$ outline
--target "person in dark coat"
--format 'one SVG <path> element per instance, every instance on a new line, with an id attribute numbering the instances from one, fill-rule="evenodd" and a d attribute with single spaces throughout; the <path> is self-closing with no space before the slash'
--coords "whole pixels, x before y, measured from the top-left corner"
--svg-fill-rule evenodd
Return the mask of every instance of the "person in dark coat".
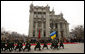
<path id="1" fill-rule="evenodd" d="M 26 42 L 23 42 L 22 47 L 23 51 L 25 51 L 26 47 Z"/>
<path id="2" fill-rule="evenodd" d="M 54 45 L 54 44 L 53 40 L 51 43 L 52 43 L 50 48 L 53 49 Z"/>
<path id="3" fill-rule="evenodd" d="M 18 50 L 21 51 L 22 45 L 22 43 L 20 42 L 16 43 L 15 44 L 14 50 L 16 51 L 16 49 L 20 49 Z"/>
<path id="4" fill-rule="evenodd" d="M 12 51 L 14 47 L 14 43 L 13 42 L 9 42 L 9 47 L 11 51 Z"/>
<path id="5" fill-rule="evenodd" d="M 63 41 L 60 41 L 60 47 L 63 47 L 64 50 L 64 46 Z"/>
<path id="6" fill-rule="evenodd" d="M 5 50 L 4 51 L 8 50 L 11 51 L 10 47 L 10 43 L 8 42 L 6 42 L 5 45 Z"/>
<path id="7" fill-rule="evenodd" d="M 12 42 L 11 44 L 11 48 L 13 51 L 14 47 L 14 42 Z"/>
<path id="8" fill-rule="evenodd" d="M 54 47 L 55 48 L 59 49 L 58 48 L 58 41 L 57 41 L 53 44 L 55 44 Z"/>
<path id="9" fill-rule="evenodd" d="M 27 41 L 26 48 L 27 49 L 29 50 L 27 51 L 31 50 L 31 44 L 28 42 Z"/>
<path id="10" fill-rule="evenodd" d="M 18 42 L 18 48 L 20 52 L 22 48 L 22 43 L 20 42 Z"/>
<path id="11" fill-rule="evenodd" d="M 8 46 L 10 50 L 11 52 L 12 50 L 12 42 L 9 42 Z"/>
<path id="12" fill-rule="evenodd" d="M 5 48 L 5 42 L 3 41 L 1 41 L 1 50 L 4 51 L 3 49 Z"/>
<path id="13" fill-rule="evenodd" d="M 16 51 L 17 48 L 18 50 L 18 43 L 15 42 L 14 45 L 14 50 Z"/>
<path id="14" fill-rule="evenodd" d="M 36 48 L 40 48 L 38 49 L 41 50 L 40 47 L 41 49 L 40 42 L 38 41 L 36 46 L 35 46 L 34 50 L 36 50 Z"/>
<path id="15" fill-rule="evenodd" d="M 44 49 L 44 47 L 47 47 L 48 50 L 48 47 L 46 42 L 45 41 L 42 49 Z"/>

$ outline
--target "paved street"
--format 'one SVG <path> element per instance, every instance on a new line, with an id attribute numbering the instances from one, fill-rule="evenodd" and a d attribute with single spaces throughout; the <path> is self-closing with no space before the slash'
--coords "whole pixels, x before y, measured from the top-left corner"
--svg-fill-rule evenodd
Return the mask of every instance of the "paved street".
<path id="1" fill-rule="evenodd" d="M 79 43 L 77 44 L 64 44 L 65 48 L 66 49 L 62 49 L 62 48 L 58 50 L 56 49 L 50 49 L 50 46 L 49 44 L 48 47 L 49 49 L 45 48 L 40 51 L 38 50 L 34 51 L 34 46 L 31 47 L 31 51 L 27 52 L 29 51 L 26 50 L 23 52 L 24 51 L 18 52 L 18 49 L 17 52 L 15 51 L 10 52 L 6 51 L 7 52 L 0 52 L 2 53 L 84 53 L 84 43 Z M 43 46 L 42 44 L 41 48 Z"/>

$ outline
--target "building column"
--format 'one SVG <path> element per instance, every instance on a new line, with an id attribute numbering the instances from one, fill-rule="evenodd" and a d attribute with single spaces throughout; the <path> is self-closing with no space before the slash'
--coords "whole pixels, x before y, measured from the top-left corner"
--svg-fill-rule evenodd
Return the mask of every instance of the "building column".
<path id="1" fill-rule="evenodd" d="M 50 23 L 49 20 L 50 22 L 49 15 L 49 11 L 47 9 L 46 16 L 46 37 L 50 37 L 50 27 L 49 29 L 50 25 Z"/>
<path id="2" fill-rule="evenodd" d="M 66 37 L 66 30 L 65 23 L 61 24 L 63 25 L 63 36 Z"/>
<path id="3" fill-rule="evenodd" d="M 29 37 L 33 37 L 33 12 L 31 10 L 30 14 L 29 19 L 30 17 L 29 22 Z"/>
<path id="4" fill-rule="evenodd" d="M 66 34 L 66 38 L 68 36 L 67 33 L 67 24 L 65 22 L 65 26 Z"/>
<path id="5" fill-rule="evenodd" d="M 38 37 L 38 33 L 37 29 L 38 25 L 38 22 L 36 22 L 35 25 L 35 37 Z"/>
<path id="6" fill-rule="evenodd" d="M 43 36 L 44 32 L 43 27 L 44 29 L 43 25 L 43 21 L 42 23 L 42 35 L 40 36 L 44 37 L 44 34 Z"/>
<path id="7" fill-rule="evenodd" d="M 54 27 L 53 28 L 54 32 L 55 30 L 55 21 L 53 24 Z"/>
<path id="8" fill-rule="evenodd" d="M 60 39 L 61 38 L 60 27 L 60 23 L 58 23 L 58 38 Z"/>
<path id="9" fill-rule="evenodd" d="M 68 23 L 66 24 L 67 30 L 67 37 L 69 37 L 69 24 Z"/>

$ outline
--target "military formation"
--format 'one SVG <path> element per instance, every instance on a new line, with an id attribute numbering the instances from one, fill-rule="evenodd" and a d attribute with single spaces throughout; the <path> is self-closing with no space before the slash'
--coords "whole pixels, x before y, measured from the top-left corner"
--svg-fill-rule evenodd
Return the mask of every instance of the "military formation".
<path id="1" fill-rule="evenodd" d="M 5 41 L 1 41 L 1 51 L 10 51 L 10 52 L 14 50 L 16 51 L 18 48 L 18 51 L 25 51 L 27 49 L 29 52 L 31 50 L 31 46 L 32 46 L 30 42 L 27 41 L 23 42 L 19 41 L 15 42 L 7 41 L 3 42 Z M 50 48 L 53 49 L 58 49 L 58 50 L 62 47 L 64 50 L 64 45 L 62 41 L 59 42 L 55 40 L 53 41 L 51 41 L 51 45 Z M 45 48 L 49 49 L 47 44 L 49 44 L 45 41 L 44 41 L 42 49 L 41 49 L 41 45 L 40 41 L 37 41 L 35 46 L 34 49 L 35 51 L 37 49 L 42 50 Z"/>

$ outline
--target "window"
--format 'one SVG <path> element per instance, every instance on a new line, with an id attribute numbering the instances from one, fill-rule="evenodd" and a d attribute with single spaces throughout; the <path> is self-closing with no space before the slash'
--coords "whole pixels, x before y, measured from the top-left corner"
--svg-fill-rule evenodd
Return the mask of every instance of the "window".
<path id="1" fill-rule="evenodd" d="M 46 12 L 43 12 L 43 14 L 46 14 Z"/>
<path id="2" fill-rule="evenodd" d="M 60 23 L 60 28 L 62 28 L 62 23 Z"/>
<path id="3" fill-rule="evenodd" d="M 46 23 L 44 23 L 44 28 L 46 28 Z"/>
<path id="4" fill-rule="evenodd" d="M 38 12 L 38 14 L 43 14 L 40 12 Z"/>
<path id="5" fill-rule="evenodd" d="M 56 37 L 58 37 L 58 31 L 56 31 Z"/>
<path id="6" fill-rule="evenodd" d="M 63 37 L 63 31 L 61 31 L 61 37 Z"/>
<path id="7" fill-rule="evenodd" d="M 55 28 L 57 28 L 57 23 L 55 23 Z"/>
<path id="8" fill-rule="evenodd" d="M 35 30 L 33 30 L 33 37 L 35 37 Z"/>
<path id="9" fill-rule="evenodd" d="M 46 33 L 44 29 L 44 38 L 46 35 Z"/>
<path id="10" fill-rule="evenodd" d="M 50 26 L 53 30 L 53 23 L 50 23 Z"/>
<path id="11" fill-rule="evenodd" d="M 33 28 L 35 28 L 35 21 L 33 24 Z"/>
<path id="12" fill-rule="evenodd" d="M 37 14 L 37 12 L 34 12 L 34 14 Z"/>
<path id="13" fill-rule="evenodd" d="M 41 27 L 41 23 L 38 23 L 38 27 Z"/>

